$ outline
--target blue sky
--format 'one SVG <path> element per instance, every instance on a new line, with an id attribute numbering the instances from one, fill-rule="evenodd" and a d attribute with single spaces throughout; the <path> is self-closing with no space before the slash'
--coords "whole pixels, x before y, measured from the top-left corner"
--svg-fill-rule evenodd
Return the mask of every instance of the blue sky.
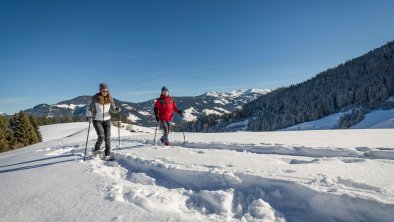
<path id="1" fill-rule="evenodd" d="M 1 0 L 0 8 L 0 112 L 12 113 L 29 108 L 41 103 L 52 104 L 82 95 L 92 95 L 97 92 L 100 81 L 108 83 L 113 96 L 124 101 L 139 102 L 158 97 L 161 86 L 167 86 L 172 96 L 194 96 L 209 91 L 225 91 L 250 88 L 271 89 L 304 81 L 320 72 L 363 54 L 394 39 L 394 1 L 386 0 L 375 1 L 355 0 L 308 1 L 218 0 L 159 0 L 129 1 L 37 0 L 33 1 Z"/>

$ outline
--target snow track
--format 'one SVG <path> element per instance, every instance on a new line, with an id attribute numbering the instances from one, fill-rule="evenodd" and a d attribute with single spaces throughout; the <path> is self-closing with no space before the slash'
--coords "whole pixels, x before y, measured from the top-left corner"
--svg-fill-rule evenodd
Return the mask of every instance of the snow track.
<path id="1" fill-rule="evenodd" d="M 330 178 L 322 174 L 312 178 L 290 179 L 293 171 L 289 170 L 275 175 L 275 177 L 257 175 L 255 172 L 233 169 L 231 164 L 225 165 L 216 165 L 185 163 L 159 156 L 161 152 L 169 155 L 174 151 L 181 155 L 203 155 L 214 148 L 224 156 L 241 154 L 246 155 L 266 154 L 275 156 L 280 153 L 279 160 L 290 165 L 303 165 L 318 164 L 324 161 L 338 161 L 329 159 L 313 158 L 322 156 L 339 157 L 343 164 L 363 163 L 367 155 L 345 150 L 331 150 L 328 154 L 326 149 L 295 149 L 291 152 L 285 152 L 279 147 L 268 149 L 260 147 L 215 144 L 175 143 L 173 147 L 152 146 L 150 140 L 138 141 L 123 138 L 121 148 L 114 149 L 116 162 L 105 162 L 101 160 L 91 160 L 86 163 L 91 165 L 91 172 L 109 178 L 109 182 L 97 186 L 104 199 L 135 205 L 148 212 L 160 212 L 177 215 L 181 221 L 188 221 L 184 216 L 188 215 L 203 221 L 209 220 L 216 221 L 391 221 L 394 207 L 393 203 L 383 203 L 376 200 L 372 196 L 379 195 L 383 196 L 387 194 L 379 188 L 339 177 L 335 178 Z M 83 150 L 82 146 L 71 147 L 56 148 L 55 154 L 77 154 Z M 361 149 L 354 152 L 371 152 L 371 149 Z M 385 149 L 381 152 L 392 152 Z M 149 157 L 152 153 L 156 153 L 153 157 Z"/>
<path id="2" fill-rule="evenodd" d="M 121 167 L 133 173 L 126 178 L 133 178 L 132 175 L 142 173 L 157 185 L 170 189 L 185 189 L 183 195 L 187 196 L 186 206 L 203 214 L 215 214 L 222 215 L 226 218 L 239 219 L 264 219 L 268 212 L 259 214 L 253 211 L 263 211 L 260 207 L 268 209 L 273 219 L 280 220 L 284 218 L 291 221 L 390 221 L 393 205 L 389 204 L 376 207 L 379 203 L 375 201 L 336 195 L 327 194 L 315 191 L 305 186 L 285 181 L 267 179 L 246 174 L 234 174 L 216 169 L 205 171 L 197 171 L 180 169 L 152 161 L 146 161 L 133 157 L 124 157 L 117 155 Z M 364 185 L 359 185 L 354 188 L 374 190 Z M 365 213 L 372 209 L 377 215 Z M 343 185 L 346 181 L 341 180 Z M 353 187 L 353 184 L 346 183 Z"/>
<path id="3" fill-rule="evenodd" d="M 360 158 L 381 159 L 385 159 L 394 160 L 394 148 L 386 148 L 380 147 L 372 149 L 364 147 L 357 147 L 354 149 L 330 147 L 322 147 L 314 148 L 316 147 L 294 146 L 286 146 L 283 144 L 266 144 L 262 143 L 258 145 L 254 144 L 231 143 L 227 144 L 223 143 L 214 143 L 192 142 L 185 142 L 175 141 L 172 146 L 179 146 L 187 148 L 206 149 L 231 150 L 242 152 L 249 152 L 259 154 L 266 154 L 289 155 L 295 156 L 316 157 L 349 157 Z M 132 140 L 137 141 L 143 144 L 153 144 L 153 140 Z"/>

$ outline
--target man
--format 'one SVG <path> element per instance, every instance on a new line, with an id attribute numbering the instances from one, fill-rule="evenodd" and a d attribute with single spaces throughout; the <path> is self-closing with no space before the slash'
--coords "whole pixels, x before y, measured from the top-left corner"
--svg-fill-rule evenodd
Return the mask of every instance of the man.
<path id="1" fill-rule="evenodd" d="M 160 96 L 157 100 L 154 107 L 154 112 L 156 119 L 156 121 L 160 122 L 161 126 L 163 129 L 163 135 L 160 140 L 164 145 L 170 145 L 169 139 L 168 136 L 170 129 L 170 123 L 173 119 L 173 112 L 176 112 L 182 116 L 183 116 L 182 111 L 182 110 L 177 109 L 176 104 L 174 99 L 169 96 L 169 91 L 166 87 L 162 87 Z"/>

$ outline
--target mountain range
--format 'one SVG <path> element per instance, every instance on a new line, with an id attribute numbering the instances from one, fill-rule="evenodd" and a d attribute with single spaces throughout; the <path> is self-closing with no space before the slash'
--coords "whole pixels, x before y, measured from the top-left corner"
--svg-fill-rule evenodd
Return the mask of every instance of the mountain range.
<path id="1" fill-rule="evenodd" d="M 198 96 L 190 96 L 172 97 L 175 99 L 178 108 L 184 111 L 184 120 L 191 121 L 196 119 L 201 116 L 212 114 L 222 115 L 223 114 L 232 112 L 242 108 L 242 106 L 258 98 L 263 95 L 267 94 L 271 90 L 253 89 L 236 90 L 229 92 L 208 92 Z M 75 98 L 50 105 L 48 104 L 41 104 L 37 105 L 32 108 L 25 110 L 26 113 L 41 117 L 84 116 L 86 110 L 92 96 L 88 96 L 79 96 Z M 144 102 L 136 103 L 118 100 L 119 99 L 114 98 L 115 105 L 122 108 L 121 114 L 129 121 L 137 125 L 146 126 L 155 126 L 156 122 L 153 112 L 153 106 L 156 99 L 152 99 Z M 178 122 L 182 120 L 178 115 L 174 115 L 174 122 Z"/>

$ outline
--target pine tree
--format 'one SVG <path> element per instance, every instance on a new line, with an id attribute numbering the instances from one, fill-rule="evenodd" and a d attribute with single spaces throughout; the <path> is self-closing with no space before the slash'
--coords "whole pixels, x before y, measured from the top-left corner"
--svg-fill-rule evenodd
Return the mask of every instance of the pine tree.
<path id="1" fill-rule="evenodd" d="M 42 142 L 42 137 L 41 132 L 40 132 L 38 123 L 36 117 L 32 116 L 34 115 L 29 115 L 29 120 L 31 124 L 32 125 L 38 140 L 38 142 Z"/>
<path id="2" fill-rule="evenodd" d="M 15 149 L 16 144 L 16 140 L 14 136 L 14 133 L 11 127 L 10 128 L 9 124 L 6 130 L 6 138 L 8 146 L 9 151 L 10 150 Z"/>
<path id="3" fill-rule="evenodd" d="M 25 113 L 21 111 L 18 114 L 13 117 L 11 123 L 11 127 L 14 133 L 14 135 L 16 142 L 16 148 L 21 148 L 19 147 L 30 145 L 38 142 L 38 139 L 33 127 L 29 119 Z"/>
<path id="4" fill-rule="evenodd" d="M 7 125 L 5 120 L 1 115 L 0 117 L 0 152 L 4 152 L 8 150 L 8 145 L 6 137 L 6 131 Z"/>
<path id="5" fill-rule="evenodd" d="M 15 115 L 12 118 L 8 119 L 7 123 L 6 121 L 6 132 L 5 132 L 7 144 L 8 146 L 8 150 L 12 150 L 15 149 L 16 143 L 16 138 L 15 140 L 13 129 L 12 130 L 11 125 L 14 120 Z"/>
<path id="6" fill-rule="evenodd" d="M 17 129 L 18 124 L 19 126 L 18 114 L 14 114 L 9 121 L 9 127 L 7 135 L 7 139 L 9 146 L 10 149 L 16 149 L 24 146 L 23 144 L 18 142 L 18 137 L 16 133 Z"/>

